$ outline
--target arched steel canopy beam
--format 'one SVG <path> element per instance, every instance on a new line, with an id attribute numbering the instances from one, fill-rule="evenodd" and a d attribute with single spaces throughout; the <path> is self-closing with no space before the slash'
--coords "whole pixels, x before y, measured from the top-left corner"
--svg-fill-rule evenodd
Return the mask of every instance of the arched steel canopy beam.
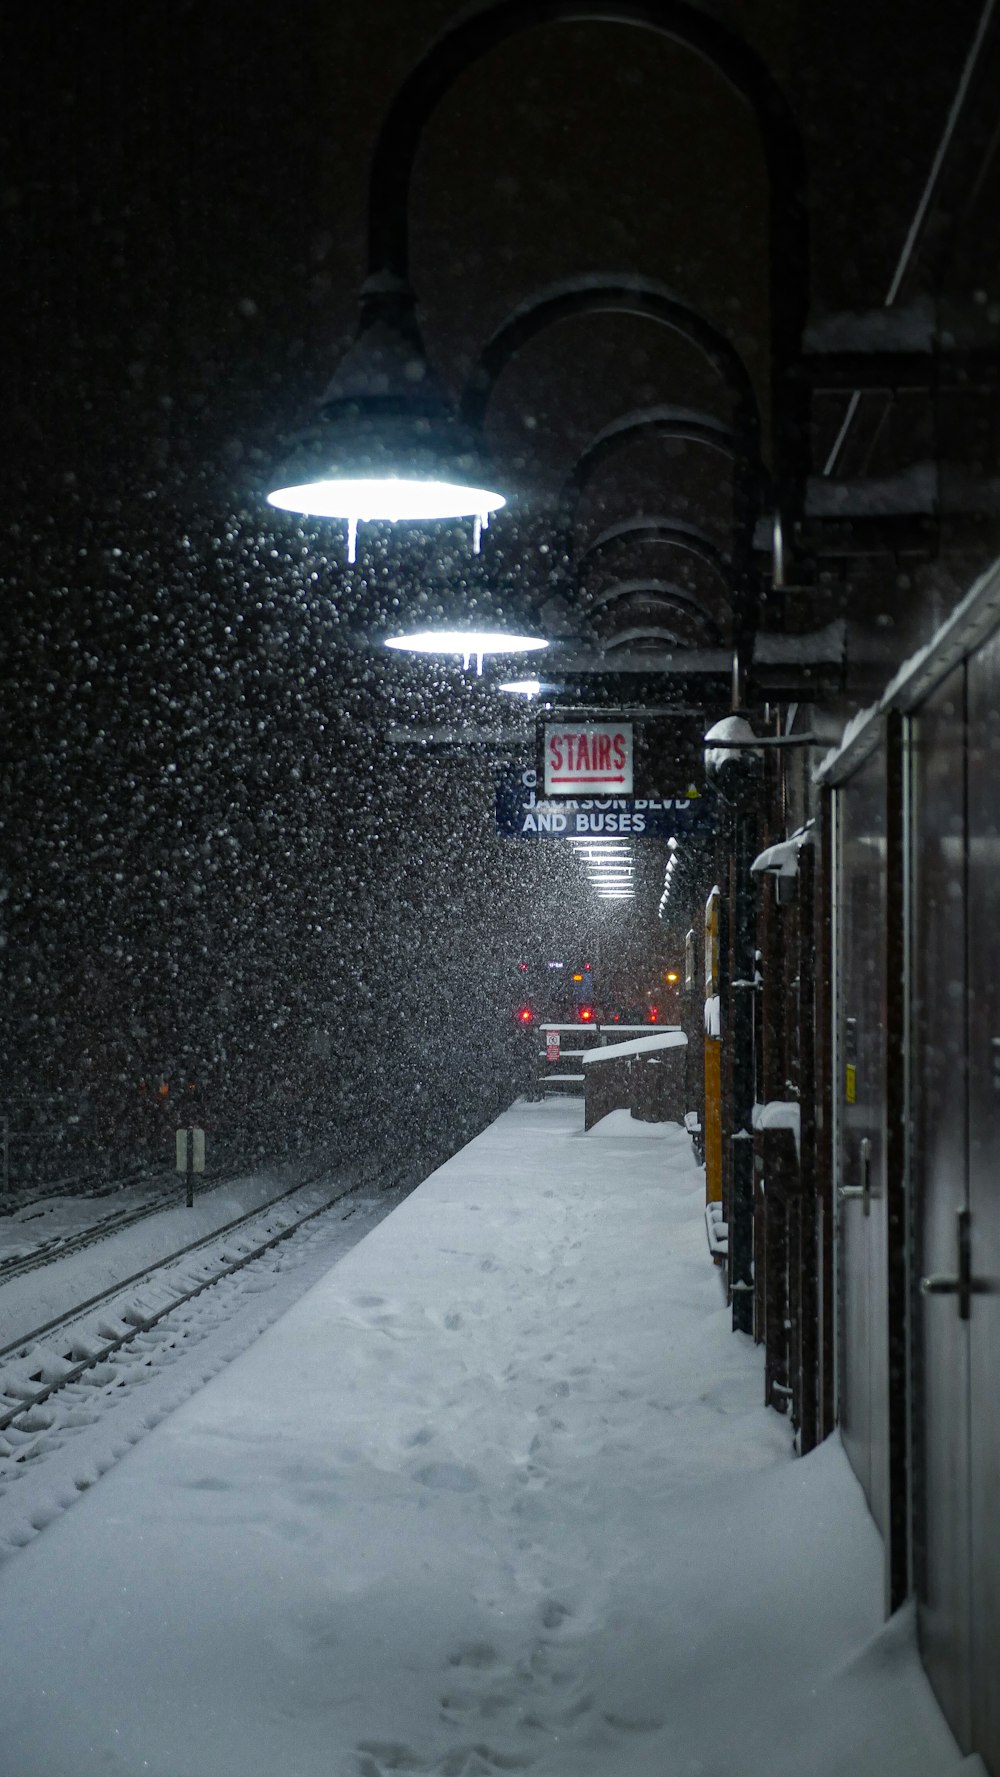
<path id="1" fill-rule="evenodd" d="M 559 499 L 571 523 L 585 487 L 596 470 L 619 449 L 643 434 L 654 433 L 660 437 L 704 445 L 719 452 L 735 462 L 739 460 L 738 441 L 732 428 L 708 414 L 680 407 L 664 405 L 633 411 L 617 419 L 597 433 L 580 456 L 563 484 Z"/>
<path id="2" fill-rule="evenodd" d="M 501 372 L 520 350 L 546 328 L 584 314 L 621 313 L 650 320 L 667 327 L 694 345 L 717 373 L 734 399 L 734 425 L 743 438 L 747 456 L 756 459 L 760 449 L 760 414 L 755 392 L 743 360 L 727 337 L 696 309 L 658 282 L 641 277 L 600 274 L 561 281 L 542 289 L 513 310 L 483 346 L 467 382 L 460 409 L 463 421 L 481 431 L 491 397 Z"/>
<path id="3" fill-rule="evenodd" d="M 801 349 L 808 302 L 808 230 L 804 158 L 801 135 L 786 97 L 765 63 L 745 41 L 688 0 L 486 0 L 465 12 L 436 39 L 400 86 L 384 118 L 374 149 L 369 188 L 369 277 L 364 298 L 375 309 L 381 296 L 396 302 L 409 283 L 409 199 L 414 163 L 424 128 L 440 102 L 466 70 L 512 36 L 549 24 L 593 22 L 628 25 L 652 31 L 685 45 L 715 69 L 752 112 L 761 142 L 769 191 L 768 243 L 770 358 L 776 475 L 781 504 L 797 504 L 805 439 L 805 400 L 793 374 Z"/>
<path id="4" fill-rule="evenodd" d="M 733 461 L 733 546 L 729 582 L 732 590 L 734 673 L 734 706 L 743 699 L 752 658 L 753 641 L 758 619 L 759 589 L 753 547 L 758 506 L 757 465 L 747 463 L 733 429 L 715 417 L 696 410 L 660 405 L 625 414 L 598 433 L 578 459 L 561 490 L 562 524 L 567 536 L 571 536 L 580 499 L 591 476 L 619 448 L 648 432 L 663 437 L 703 445 L 720 453 Z"/>
<path id="5" fill-rule="evenodd" d="M 677 611 L 710 632 L 716 640 L 719 636 L 718 624 L 697 598 L 675 583 L 653 579 L 636 578 L 615 583 L 587 600 L 586 615 L 590 617 L 599 612 L 605 612 L 624 602 L 635 602 L 641 599 Z"/>
<path id="6" fill-rule="evenodd" d="M 654 624 L 643 624 L 624 629 L 618 633 L 600 642 L 601 651 L 605 654 L 620 652 L 639 644 L 647 643 L 666 644 L 676 648 L 682 652 L 690 647 L 689 640 L 668 627 Z"/>
<path id="7" fill-rule="evenodd" d="M 684 520 L 650 516 L 639 516 L 604 529 L 582 552 L 577 560 L 579 568 L 605 549 L 622 543 L 641 542 L 660 542 L 689 551 L 707 564 L 725 583 L 727 591 L 731 591 L 732 571 L 731 560 L 700 527 Z"/>

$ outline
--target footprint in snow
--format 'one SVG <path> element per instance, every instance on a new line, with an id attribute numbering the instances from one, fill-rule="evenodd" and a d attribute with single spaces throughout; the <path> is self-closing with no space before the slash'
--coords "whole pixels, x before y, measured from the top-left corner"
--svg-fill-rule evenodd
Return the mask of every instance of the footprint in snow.
<path id="1" fill-rule="evenodd" d="M 624 1715 L 613 1712 L 603 1712 L 603 1720 L 610 1726 L 618 1730 L 630 1733 L 653 1733 L 663 1728 L 665 1724 L 664 1718 L 658 1716 Z"/>
<path id="2" fill-rule="evenodd" d="M 478 1473 L 472 1468 L 464 1465 L 443 1461 L 429 1464 L 416 1472 L 414 1478 L 423 1485 L 435 1489 L 458 1492 L 468 1492 L 476 1489 L 479 1485 Z"/>
<path id="3" fill-rule="evenodd" d="M 462 1645 L 448 1656 L 449 1665 L 455 1667 L 467 1667 L 478 1670 L 485 1670 L 496 1664 L 499 1656 L 495 1647 L 490 1642 L 470 1642 Z"/>

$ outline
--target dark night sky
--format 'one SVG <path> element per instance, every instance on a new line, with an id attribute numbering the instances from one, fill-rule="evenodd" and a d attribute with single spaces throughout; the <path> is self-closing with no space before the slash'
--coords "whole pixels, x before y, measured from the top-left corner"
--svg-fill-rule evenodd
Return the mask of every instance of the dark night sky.
<path id="1" fill-rule="evenodd" d="M 392 983 L 401 1016 L 438 982 L 459 993 L 471 952 L 497 947 L 567 879 L 553 859 L 516 862 L 491 838 L 485 772 L 400 763 L 384 747 L 385 721 L 438 708 L 454 679 L 434 667 L 417 676 L 352 645 L 374 582 L 391 588 L 399 551 L 374 547 L 349 582 L 338 543 L 269 527 L 254 486 L 281 429 L 303 419 L 351 331 L 363 255 L 367 168 L 378 117 L 432 34 L 454 15 L 451 1 L 102 0 L 85 8 L 38 0 L 0 23 L 7 90 L 1 183 L 8 322 L 0 550 L 6 647 L 3 747 L 10 1040 L 24 1046 L 23 1017 L 36 1018 L 38 1066 L 63 1042 L 71 1069 L 112 1003 L 131 1007 L 120 1066 L 196 1024 L 203 1047 L 219 1042 L 219 992 L 262 1019 L 297 977 L 360 1018 Z M 592 270 L 642 271 L 697 302 L 733 337 L 765 398 L 764 185 L 751 123 L 713 74 L 675 46 L 606 25 L 551 28 L 508 44 L 466 77 L 437 114 L 418 162 L 413 215 L 414 271 L 432 357 L 456 389 L 480 342 L 514 303 L 552 279 Z M 757 45 L 789 92 L 807 138 L 813 210 L 815 308 L 882 300 L 979 10 L 973 0 L 942 7 L 734 3 L 711 8 Z M 534 344 L 503 379 L 487 427 L 495 455 L 544 497 L 600 424 L 649 399 L 719 404 L 710 378 L 669 334 L 622 319 L 575 322 Z M 588 523 L 662 504 L 663 456 L 632 452 L 603 482 Z M 711 525 L 726 494 L 686 463 L 668 460 L 672 487 Z M 498 546 L 516 562 L 518 536 L 509 529 Z"/>

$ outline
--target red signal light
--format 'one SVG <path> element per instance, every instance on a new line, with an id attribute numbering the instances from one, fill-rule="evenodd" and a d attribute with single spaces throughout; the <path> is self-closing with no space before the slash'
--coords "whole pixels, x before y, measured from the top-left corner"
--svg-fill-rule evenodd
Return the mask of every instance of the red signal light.
<path id="1" fill-rule="evenodd" d="M 652 1023 L 656 1023 L 658 1016 L 658 1008 L 652 1007 L 649 1014 L 649 1021 Z"/>
<path id="2" fill-rule="evenodd" d="M 519 1021 L 523 1023 L 531 1022 L 533 1018 L 533 1014 L 530 1008 L 523 1007 L 518 1010 L 517 1016 Z"/>
<path id="3" fill-rule="evenodd" d="M 581 1009 L 580 1014 L 581 1021 L 588 1022 L 593 1019 L 593 1010 L 589 1007 L 585 1007 Z"/>

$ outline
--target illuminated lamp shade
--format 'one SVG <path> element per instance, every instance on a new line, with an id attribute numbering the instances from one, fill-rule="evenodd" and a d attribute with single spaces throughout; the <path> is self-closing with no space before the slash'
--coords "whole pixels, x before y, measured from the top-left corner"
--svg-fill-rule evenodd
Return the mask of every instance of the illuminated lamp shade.
<path id="1" fill-rule="evenodd" d="M 528 699 L 538 696 L 542 689 L 542 682 L 533 678 L 522 679 L 504 682 L 497 687 L 500 692 L 522 696 Z"/>
<path id="2" fill-rule="evenodd" d="M 475 435 L 458 417 L 431 371 L 416 321 L 412 294 L 392 279 L 370 280 L 363 291 L 359 331 L 321 400 L 313 422 L 295 435 L 266 496 L 272 507 L 311 517 L 341 519 L 347 523 L 348 560 L 355 560 L 358 524 L 368 522 L 474 520 L 473 549 L 478 554 L 481 531 L 491 514 L 506 503 L 483 460 Z"/>
<path id="3" fill-rule="evenodd" d="M 394 616 L 385 643 L 390 649 L 433 655 L 457 656 L 467 670 L 474 660 L 481 676 L 485 656 L 508 657 L 549 647 L 530 614 L 520 608 L 520 600 L 499 599 L 478 564 L 468 561 L 452 583 L 400 585 L 396 590 Z"/>

